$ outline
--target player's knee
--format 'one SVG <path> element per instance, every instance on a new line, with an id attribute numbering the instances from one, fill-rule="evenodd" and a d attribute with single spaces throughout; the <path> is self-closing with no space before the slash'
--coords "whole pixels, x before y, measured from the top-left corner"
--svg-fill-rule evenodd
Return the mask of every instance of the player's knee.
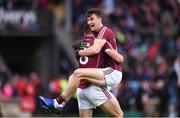
<path id="1" fill-rule="evenodd" d="M 73 73 L 74 77 L 76 78 L 80 78 L 81 76 L 81 69 L 76 69 Z"/>
<path id="2" fill-rule="evenodd" d="M 72 73 L 69 77 L 69 79 L 75 78 L 74 77 L 74 75 Z"/>
<path id="3" fill-rule="evenodd" d="M 74 81 L 74 79 L 73 74 L 69 76 L 68 80 L 68 84 Z"/>
<path id="4" fill-rule="evenodd" d="M 103 80 L 98 80 L 98 82 L 97 83 L 93 83 L 96 85 L 102 87 L 106 87 L 107 85 L 105 79 L 101 79 Z"/>
<path id="5" fill-rule="evenodd" d="M 123 117 L 124 114 L 122 110 L 118 112 L 120 113 L 119 114 L 118 113 L 119 117 Z"/>
<path id="6" fill-rule="evenodd" d="M 117 117 L 121 117 L 122 118 L 123 116 L 123 111 L 121 109 L 119 112 L 118 110 Z"/>
<path id="7" fill-rule="evenodd" d="M 123 117 L 123 111 L 121 110 L 119 110 L 115 112 L 114 113 L 112 116 L 112 117 L 116 117 L 121 118 Z"/>

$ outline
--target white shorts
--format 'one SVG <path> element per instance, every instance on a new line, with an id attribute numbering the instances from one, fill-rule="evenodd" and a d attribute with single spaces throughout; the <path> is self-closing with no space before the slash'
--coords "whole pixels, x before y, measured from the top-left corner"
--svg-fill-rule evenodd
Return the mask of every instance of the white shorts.
<path id="1" fill-rule="evenodd" d="M 96 107 L 101 105 L 107 101 L 107 100 L 111 99 L 112 95 L 112 93 L 105 88 L 92 85 L 89 87 L 84 89 L 78 88 L 77 91 L 77 96 L 79 109 L 87 109 L 96 108 Z"/>
<path id="2" fill-rule="evenodd" d="M 104 73 L 107 86 L 108 91 L 109 90 L 112 90 L 114 88 L 121 82 L 122 78 L 122 72 L 117 70 L 113 70 L 113 69 L 109 67 L 107 68 L 103 68 L 102 70 Z"/>

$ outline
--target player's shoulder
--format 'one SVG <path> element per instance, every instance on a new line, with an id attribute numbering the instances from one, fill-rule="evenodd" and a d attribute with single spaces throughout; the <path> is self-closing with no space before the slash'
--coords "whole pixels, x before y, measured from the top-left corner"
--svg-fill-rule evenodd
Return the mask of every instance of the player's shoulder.
<path id="1" fill-rule="evenodd" d="M 109 27 L 105 26 L 106 28 L 106 32 L 112 34 L 114 34 L 113 30 Z"/>
<path id="2" fill-rule="evenodd" d="M 114 38 L 115 35 L 114 34 L 113 30 L 110 28 L 106 26 L 107 27 L 105 32 L 104 35 L 106 38 L 110 38 L 110 39 Z"/>

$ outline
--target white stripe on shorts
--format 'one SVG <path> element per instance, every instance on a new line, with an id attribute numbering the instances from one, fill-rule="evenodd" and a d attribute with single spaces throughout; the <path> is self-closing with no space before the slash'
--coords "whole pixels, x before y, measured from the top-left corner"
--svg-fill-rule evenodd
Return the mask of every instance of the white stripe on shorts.
<path id="1" fill-rule="evenodd" d="M 103 70 L 104 75 L 107 75 L 113 72 L 114 70 L 111 68 L 107 68 L 109 69 Z"/>

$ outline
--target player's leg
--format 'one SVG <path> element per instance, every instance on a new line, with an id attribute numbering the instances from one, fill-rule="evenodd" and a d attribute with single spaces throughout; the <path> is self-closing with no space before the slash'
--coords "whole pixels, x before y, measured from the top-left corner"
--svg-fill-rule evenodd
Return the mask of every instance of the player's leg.
<path id="1" fill-rule="evenodd" d="M 71 96 L 75 91 L 78 87 L 80 83 L 80 80 L 75 78 L 73 74 L 69 77 L 68 82 L 68 84 L 64 91 L 61 93 L 62 97 L 63 95 L 65 99 L 66 98 L 71 97 Z"/>
<path id="2" fill-rule="evenodd" d="M 39 101 L 42 105 L 42 107 L 46 109 L 50 109 L 54 111 L 58 111 L 61 110 L 70 98 L 71 96 L 77 88 L 78 88 L 79 84 L 80 81 L 78 79 L 74 79 L 73 73 L 69 78 L 68 82 L 68 86 L 67 87 L 60 96 L 59 96 L 55 99 L 43 97 L 44 96 L 38 96 Z"/>
<path id="3" fill-rule="evenodd" d="M 80 117 L 89 117 L 87 118 L 92 117 L 92 108 L 95 108 L 95 104 L 94 106 L 91 101 L 87 99 L 86 95 L 84 94 L 88 92 L 88 87 L 87 89 L 83 89 L 79 88 L 77 90 L 77 98 L 78 102 L 79 112 Z"/>
<path id="4" fill-rule="evenodd" d="M 68 84 L 68 85 L 64 91 L 62 92 L 61 96 L 57 98 L 58 102 L 59 103 L 60 103 L 64 100 L 65 100 L 70 97 L 73 93 L 78 87 L 81 79 L 86 80 L 93 83 L 94 84 L 98 85 L 99 86 L 103 86 L 107 85 L 105 83 L 104 74 L 102 70 L 103 69 L 89 68 L 91 69 L 87 68 L 88 69 L 84 68 L 82 69 L 76 69 L 73 74 L 69 77 Z M 63 96 L 63 100 L 62 98 Z"/>
<path id="5" fill-rule="evenodd" d="M 95 85 L 100 86 L 104 86 L 106 84 L 105 80 L 97 80 L 94 78 L 90 78 L 86 77 L 82 78 L 76 78 L 78 79 L 71 77 L 69 79 L 68 84 L 66 88 L 61 94 L 62 95 L 56 98 L 60 100 L 58 102 L 61 103 L 63 102 L 64 99 L 66 101 L 70 100 L 69 99 L 77 88 L 78 88 L 80 81 L 81 80 L 86 80 L 90 82 Z M 62 100 L 61 101 L 62 98 L 63 97 L 63 100 Z"/>
<path id="6" fill-rule="evenodd" d="M 102 87 L 101 86 L 103 87 L 106 86 L 106 82 L 105 79 L 101 79 L 103 80 L 99 79 L 99 80 L 95 78 L 89 77 L 83 77 L 78 79 L 83 80 L 85 80 L 89 82 L 94 85 Z"/>
<path id="7" fill-rule="evenodd" d="M 89 81 L 89 82 L 98 86 L 106 86 L 106 83 L 105 76 L 107 72 L 109 73 L 113 72 L 113 69 L 109 68 L 105 68 L 101 69 L 97 68 L 81 68 L 77 69 L 73 72 L 73 76 L 74 80 L 71 80 L 77 82 L 81 80 L 84 80 Z"/>
<path id="8" fill-rule="evenodd" d="M 104 78 L 104 73 L 102 69 L 98 68 L 78 68 L 80 69 L 76 69 L 73 73 L 75 78 L 81 78 L 82 79 L 84 77 L 93 78 L 97 80 L 103 80 Z"/>
<path id="9" fill-rule="evenodd" d="M 88 118 L 92 117 L 92 113 L 93 113 L 92 109 L 79 109 L 79 116 L 82 118 L 87 118 L 88 116 Z"/>
<path id="10" fill-rule="evenodd" d="M 115 70 L 114 70 L 111 68 L 95 69 L 97 68 L 83 68 L 85 69 L 80 68 L 80 69 L 75 70 L 73 74 L 74 74 L 74 78 L 77 79 L 89 81 L 91 83 L 98 86 L 106 86 L 109 90 L 118 85 L 120 82 L 122 78 L 122 72 Z"/>
<path id="11" fill-rule="evenodd" d="M 61 110 L 63 108 L 74 92 L 78 87 L 81 79 L 77 78 L 77 76 L 74 76 L 74 72 L 69 78 L 68 82 L 68 86 L 66 88 L 62 93 L 62 94 L 55 99 L 43 97 L 41 96 L 38 97 L 40 102 L 43 106 L 41 106 L 47 109 L 52 109 L 54 112 L 56 109 Z"/>
<path id="12" fill-rule="evenodd" d="M 73 74 L 69 77 L 68 84 L 67 88 L 62 92 L 61 96 L 56 99 L 58 99 L 58 103 L 61 103 L 62 101 L 62 96 L 64 99 L 65 100 L 71 96 L 76 89 L 77 89 L 80 82 L 80 80 L 85 80 L 91 82 L 91 83 L 96 85 L 99 86 L 105 86 L 106 84 L 106 82 L 104 78 L 105 77 L 104 74 L 103 69 L 91 68 L 79 68 L 81 69 L 76 69 Z"/>
<path id="13" fill-rule="evenodd" d="M 104 110 L 104 111 L 108 112 L 111 116 L 116 117 L 122 117 L 123 115 L 123 113 L 117 100 L 113 94 L 107 89 L 103 87 L 99 87 L 94 85 L 90 85 L 92 86 L 88 87 L 88 91 L 85 93 L 84 93 L 86 97 L 90 102 L 96 106 L 98 106 Z"/>
<path id="14" fill-rule="evenodd" d="M 73 74 L 69 77 L 68 85 L 66 89 L 62 92 L 61 96 L 60 96 L 55 99 L 51 99 L 45 98 L 41 96 L 39 98 L 41 103 L 48 107 L 49 108 L 60 108 L 58 107 L 62 108 L 66 103 L 73 93 L 78 87 L 79 83 L 82 78 L 87 78 L 88 81 L 88 78 L 90 82 L 90 80 L 93 81 L 95 84 L 95 80 L 96 81 L 96 85 L 98 85 L 98 81 L 97 80 L 100 80 L 104 82 L 100 82 L 105 84 L 104 75 L 104 71 L 103 73 L 102 69 L 86 68 L 88 69 L 83 68 L 85 69 L 79 69 L 75 70 Z M 90 79 L 91 78 L 93 79 Z M 93 80 L 94 78 L 94 81 Z"/>
<path id="15" fill-rule="evenodd" d="M 100 108 L 108 113 L 113 117 L 123 117 L 123 112 L 121 108 L 120 107 L 119 103 L 114 95 L 113 94 L 111 99 L 106 101 L 106 102 L 101 105 L 100 104 Z"/>

